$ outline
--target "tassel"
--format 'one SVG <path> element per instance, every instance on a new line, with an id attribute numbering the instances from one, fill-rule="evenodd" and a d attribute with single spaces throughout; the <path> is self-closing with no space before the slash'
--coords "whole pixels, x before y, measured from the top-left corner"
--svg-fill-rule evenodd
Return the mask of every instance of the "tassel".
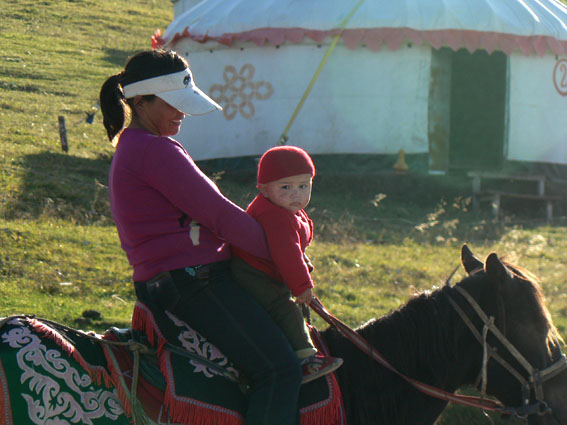
<path id="1" fill-rule="evenodd" d="M 5 421 L 6 424 L 9 425 L 13 424 L 10 402 L 10 397 L 5 374 L 3 366 L 0 360 L 0 422 Z"/>

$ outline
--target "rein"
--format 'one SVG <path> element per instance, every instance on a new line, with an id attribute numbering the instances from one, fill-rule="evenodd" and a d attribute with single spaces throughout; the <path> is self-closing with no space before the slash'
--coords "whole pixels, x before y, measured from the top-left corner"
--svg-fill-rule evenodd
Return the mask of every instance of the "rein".
<path id="1" fill-rule="evenodd" d="M 420 391 L 432 397 L 462 405 L 472 407 L 508 414 L 510 413 L 502 404 L 496 401 L 478 397 L 455 394 L 418 381 L 403 374 L 396 369 L 370 344 L 361 336 L 326 310 L 326 309 L 317 297 L 314 297 L 309 306 L 324 320 L 331 325 L 336 327 L 345 337 L 361 350 L 367 354 L 377 362 L 403 379 Z"/>
<path id="2" fill-rule="evenodd" d="M 562 354 L 560 359 L 544 370 L 538 371 L 531 366 L 528 362 L 494 325 L 494 318 L 489 319 L 476 302 L 465 290 L 455 286 L 485 323 L 484 337 L 480 335 L 470 320 L 458 305 L 449 296 L 449 301 L 478 340 L 483 344 L 485 355 L 482 372 L 483 380 L 483 388 L 486 384 L 486 366 L 488 359 L 487 354 L 496 359 L 500 358 L 505 367 L 522 385 L 524 391 L 523 406 L 516 408 L 507 408 L 497 401 L 484 398 L 486 393 L 482 392 L 482 397 L 469 396 L 451 393 L 416 380 L 403 374 L 396 369 L 370 344 L 360 335 L 329 312 L 317 297 L 314 297 L 309 306 L 324 320 L 331 325 L 336 327 L 344 336 L 362 351 L 420 391 L 432 397 L 462 405 L 500 413 L 508 415 L 512 414 L 524 418 L 531 414 L 543 415 L 551 411 L 543 399 L 543 393 L 542 384 L 567 368 L 567 358 Z M 530 378 L 527 382 L 518 372 L 496 354 L 493 349 L 486 344 L 486 335 L 489 329 L 495 335 L 530 374 Z M 529 405 L 529 390 L 532 385 L 534 388 L 538 402 L 534 405 Z"/>

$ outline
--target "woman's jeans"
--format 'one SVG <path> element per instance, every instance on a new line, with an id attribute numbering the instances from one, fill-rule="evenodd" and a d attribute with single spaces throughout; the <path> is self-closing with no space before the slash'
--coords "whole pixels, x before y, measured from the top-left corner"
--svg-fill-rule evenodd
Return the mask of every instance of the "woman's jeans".
<path id="1" fill-rule="evenodd" d="M 298 397 L 302 376 L 297 357 L 282 332 L 263 309 L 247 294 L 235 284 L 230 274 L 227 263 L 215 263 L 221 265 L 212 267 L 206 279 L 192 276 L 194 269 L 181 269 L 170 272 L 169 282 L 162 281 L 157 290 L 150 289 L 143 283 L 136 283 L 136 293 L 139 299 L 147 304 L 152 309 L 166 309 L 195 329 L 221 350 L 251 383 L 251 389 L 248 395 L 248 405 L 245 424 L 250 425 L 299 425 Z"/>

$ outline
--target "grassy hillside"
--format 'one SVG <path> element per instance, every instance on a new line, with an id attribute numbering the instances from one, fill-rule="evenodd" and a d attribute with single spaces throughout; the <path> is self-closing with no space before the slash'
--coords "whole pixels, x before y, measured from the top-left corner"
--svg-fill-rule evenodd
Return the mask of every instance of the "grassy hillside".
<path id="1" fill-rule="evenodd" d="M 17 313 L 34 313 L 74 324 L 85 308 L 95 306 L 104 311 L 109 323 L 126 325 L 132 307 L 120 297 L 132 302 L 128 284 L 130 272 L 118 244 L 108 209 L 106 184 L 108 169 L 113 149 L 107 139 L 96 108 L 100 86 L 106 77 L 120 71 L 127 57 L 139 50 L 151 47 L 151 36 L 157 28 L 165 29 L 174 15 L 170 0 L 142 0 L 131 2 L 104 0 L 58 1 L 18 1 L 5 1 L 0 11 L 0 128 L 1 136 L 0 155 L 0 316 Z M 69 153 L 62 152 L 58 123 L 59 115 L 65 118 L 68 135 Z M 86 117 L 94 112 L 94 124 L 87 124 Z"/>
<path id="2" fill-rule="evenodd" d="M 5 1 L 0 14 L 2 29 L 0 33 L 0 128 L 3 135 L 0 160 L 3 218 L 36 217 L 52 205 L 57 209 L 56 215 L 70 217 L 78 201 L 85 208 L 96 189 L 95 180 L 105 182 L 105 164 L 111 156 L 112 148 L 105 138 L 104 130 L 99 121 L 100 113 L 95 116 L 95 125 L 85 123 L 86 114 L 95 112 L 100 87 L 105 78 L 121 69 L 127 57 L 140 49 L 151 47 L 151 36 L 156 28 L 165 28 L 174 16 L 170 0 L 144 0 L 132 2 L 87 0 L 75 1 Z M 69 155 L 62 154 L 58 128 L 58 116 L 65 118 L 68 131 Z M 77 220 L 84 213 L 76 210 Z"/>
<path id="3" fill-rule="evenodd" d="M 96 105 L 100 86 L 106 77 L 119 71 L 129 55 L 150 46 L 150 37 L 157 28 L 165 29 L 174 15 L 171 0 L 6 0 L 0 10 L 0 288 L 0 317 L 21 313 L 34 314 L 77 327 L 102 331 L 110 326 L 128 327 L 134 299 L 130 278 L 131 271 L 120 246 L 108 207 L 107 178 L 113 149 L 106 137 Z M 315 157 L 318 171 L 309 212 L 316 224 L 316 240 L 309 252 L 315 265 L 316 291 L 330 310 L 353 327 L 402 305 L 412 293 L 441 284 L 459 262 L 459 246 L 466 241 L 482 258 L 494 249 L 539 275 L 553 315 L 562 335 L 567 336 L 567 273 L 564 264 L 567 246 L 565 210 L 557 210 L 559 217 L 550 225 L 542 221 L 543 211 L 510 204 L 503 220 L 495 224 L 488 214 L 474 215 L 470 210 L 470 182 L 462 176 L 429 176 L 418 172 L 419 163 L 410 163 L 410 172 L 404 176 L 391 173 L 394 158 Z M 254 195 L 254 169 L 235 169 L 214 161 L 201 164 L 228 196 L 244 207 Z M 442 423 L 485 423 L 482 416 L 452 409 Z M 66 117 L 70 152 L 61 152 L 57 117 Z M 81 316 L 85 310 L 94 308 L 102 313 L 103 318 L 94 322 Z M 86 122 L 86 116 L 95 112 L 93 125 Z"/>

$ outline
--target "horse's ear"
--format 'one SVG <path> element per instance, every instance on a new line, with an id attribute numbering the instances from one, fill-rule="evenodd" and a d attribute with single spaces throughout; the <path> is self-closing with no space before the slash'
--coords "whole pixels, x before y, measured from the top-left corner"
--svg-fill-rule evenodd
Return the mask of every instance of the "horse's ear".
<path id="1" fill-rule="evenodd" d="M 469 275 L 475 270 L 482 269 L 484 266 L 481 260 L 476 257 L 468 247 L 465 243 L 461 250 L 461 261 L 464 268 Z"/>
<path id="2" fill-rule="evenodd" d="M 486 274 L 493 282 L 498 283 L 504 282 L 512 278 L 512 275 L 504 264 L 501 262 L 496 253 L 491 253 L 487 258 L 485 264 L 485 270 Z"/>

